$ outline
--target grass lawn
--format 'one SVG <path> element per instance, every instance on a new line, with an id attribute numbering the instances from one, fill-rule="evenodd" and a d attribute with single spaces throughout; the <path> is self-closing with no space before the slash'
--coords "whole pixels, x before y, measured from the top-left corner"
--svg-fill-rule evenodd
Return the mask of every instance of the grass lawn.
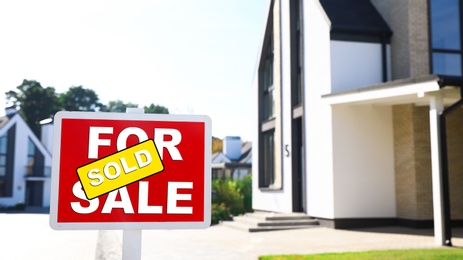
<path id="1" fill-rule="evenodd" d="M 427 249 L 405 250 L 394 250 L 374 251 L 358 252 L 336 253 L 315 254 L 309 255 L 277 255 L 263 256 L 259 257 L 259 260 L 305 260 L 320 259 L 325 260 L 336 259 L 347 260 L 370 259 L 379 260 L 392 259 L 396 260 L 427 259 L 463 259 L 463 249 L 453 248 L 441 248 L 437 249 Z"/>

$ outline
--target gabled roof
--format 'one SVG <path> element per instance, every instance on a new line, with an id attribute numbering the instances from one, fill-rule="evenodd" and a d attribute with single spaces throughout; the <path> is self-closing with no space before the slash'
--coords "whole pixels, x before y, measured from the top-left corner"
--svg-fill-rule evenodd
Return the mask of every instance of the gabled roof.
<path id="1" fill-rule="evenodd" d="M 212 168 L 222 168 L 227 166 L 236 167 L 250 167 L 251 165 L 252 153 L 252 142 L 245 142 L 241 149 L 241 155 L 239 159 L 233 160 L 232 160 L 225 155 L 225 154 L 221 152 L 217 152 L 213 154 L 211 159 L 212 163 Z"/>
<path id="2" fill-rule="evenodd" d="M 241 157 L 239 158 L 239 162 L 241 163 L 245 163 L 249 161 L 252 157 L 252 142 L 246 142 L 243 146 L 241 152 Z"/>
<path id="3" fill-rule="evenodd" d="M 36 135 L 32 131 L 24 120 L 19 113 L 16 113 L 11 115 L 3 117 L 0 117 L 0 136 L 1 136 L 7 132 L 12 126 L 17 125 L 19 126 L 17 127 L 25 128 L 26 134 L 32 141 L 36 146 L 44 155 L 44 156 L 48 156 L 51 157 L 51 151 L 48 151 L 44 145 Z"/>
<path id="4" fill-rule="evenodd" d="M 211 159 L 212 163 L 230 163 L 231 161 L 226 155 L 221 152 L 217 152 L 213 154 Z"/>
<path id="5" fill-rule="evenodd" d="M 393 33 L 387 24 L 380 14 L 369 0 L 319 0 L 323 7 L 331 22 L 332 33 L 363 34 L 384 34 L 389 36 Z"/>

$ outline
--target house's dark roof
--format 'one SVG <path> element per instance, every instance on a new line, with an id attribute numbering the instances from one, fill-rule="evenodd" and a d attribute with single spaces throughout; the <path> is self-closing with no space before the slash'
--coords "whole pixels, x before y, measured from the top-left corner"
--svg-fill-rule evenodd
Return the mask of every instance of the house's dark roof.
<path id="1" fill-rule="evenodd" d="M 326 13 L 331 21 L 331 27 L 332 33 L 343 33 L 366 34 L 385 34 L 389 36 L 393 33 L 392 32 L 387 24 L 379 13 L 369 0 L 320 0 L 320 1 Z"/>
<path id="2" fill-rule="evenodd" d="M 227 157 L 224 153 L 221 152 L 213 153 L 211 161 L 215 161 L 217 157 L 222 155 L 228 158 L 231 161 L 228 163 L 223 163 L 225 162 L 217 163 L 216 163 L 215 167 L 213 162 L 212 168 L 233 167 L 251 167 L 251 163 L 248 163 L 249 159 L 252 158 L 252 142 L 245 142 L 241 148 L 241 156 L 237 159 L 234 160 Z"/>
<path id="3" fill-rule="evenodd" d="M 242 155 L 241 156 L 239 159 L 239 162 L 244 163 L 249 160 L 252 156 L 252 142 L 246 142 L 243 146 L 241 152 Z"/>

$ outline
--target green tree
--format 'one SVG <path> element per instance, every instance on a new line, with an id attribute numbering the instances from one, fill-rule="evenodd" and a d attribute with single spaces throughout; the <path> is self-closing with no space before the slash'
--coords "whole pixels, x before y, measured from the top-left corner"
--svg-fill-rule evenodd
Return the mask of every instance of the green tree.
<path id="1" fill-rule="evenodd" d="M 86 89 L 81 86 L 72 86 L 67 92 L 60 94 L 59 100 L 64 110 L 71 111 L 99 111 L 103 108 L 103 104 L 100 103 L 98 96 L 95 91 L 90 89 Z"/>
<path id="2" fill-rule="evenodd" d="M 149 113 L 164 114 L 169 114 L 169 112 L 167 108 L 163 106 L 159 105 L 156 105 L 152 103 L 152 104 L 148 105 L 150 106 L 145 106 L 144 109 L 145 113 Z"/>
<path id="3" fill-rule="evenodd" d="M 216 153 L 217 152 L 222 152 L 223 150 L 223 140 L 220 140 L 222 139 L 216 137 L 212 137 L 212 154 Z"/>
<path id="4" fill-rule="evenodd" d="M 126 108 L 135 108 L 139 105 L 128 102 L 130 103 L 124 103 L 124 102 L 120 100 L 115 100 L 117 101 L 110 101 L 107 106 L 105 106 L 102 110 L 102 111 L 111 112 L 117 112 L 124 113 L 126 112 Z"/>
<path id="5" fill-rule="evenodd" d="M 44 119 L 51 117 L 61 109 L 61 108 L 57 93 L 53 87 L 49 87 L 43 88 L 40 83 L 34 80 L 28 80 L 24 79 L 21 85 L 17 86 L 17 91 L 12 90 L 5 93 L 8 101 L 13 103 L 19 110 L 20 115 L 21 115 L 32 130 L 37 136 L 40 136 L 40 127 L 39 122 Z"/>

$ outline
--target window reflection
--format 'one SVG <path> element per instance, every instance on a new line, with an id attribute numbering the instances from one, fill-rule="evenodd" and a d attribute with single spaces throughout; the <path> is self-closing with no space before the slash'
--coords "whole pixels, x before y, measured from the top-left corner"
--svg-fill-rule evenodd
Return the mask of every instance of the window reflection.
<path id="1" fill-rule="evenodd" d="M 444 76 L 453 76 L 462 77 L 462 59 L 460 15 L 460 4 L 459 0 L 430 0 L 430 15 L 432 56 L 432 73 Z"/>
<path id="2" fill-rule="evenodd" d="M 461 56 L 460 54 L 438 53 L 434 52 L 436 53 L 433 53 L 433 63 L 434 73 L 441 75 L 454 76 L 462 76 L 461 73 Z"/>
<path id="3" fill-rule="evenodd" d="M 431 16 L 432 38 L 432 46 L 434 49 L 438 49 L 461 50 L 460 38 L 459 5 L 459 0 L 431 0 Z"/>

